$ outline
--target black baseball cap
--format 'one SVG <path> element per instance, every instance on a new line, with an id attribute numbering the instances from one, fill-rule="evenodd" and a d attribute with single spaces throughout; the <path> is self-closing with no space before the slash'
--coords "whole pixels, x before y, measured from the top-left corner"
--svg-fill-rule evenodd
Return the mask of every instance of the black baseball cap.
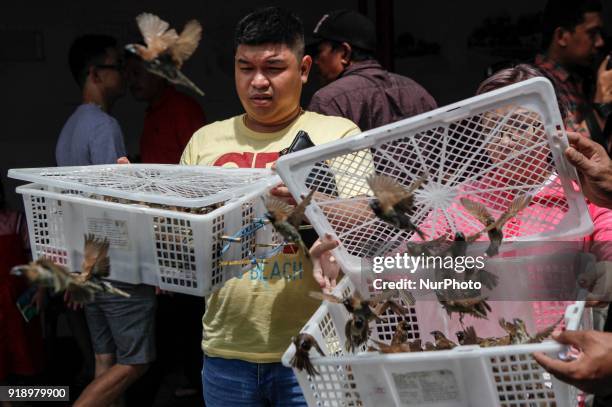
<path id="1" fill-rule="evenodd" d="M 344 42 L 367 51 L 375 51 L 377 42 L 376 39 L 376 30 L 374 24 L 365 16 L 355 11 L 343 9 L 334 11 L 324 14 L 316 25 L 310 37 L 307 42 L 307 46 L 312 46 L 326 40 L 330 40 L 340 42 Z"/>

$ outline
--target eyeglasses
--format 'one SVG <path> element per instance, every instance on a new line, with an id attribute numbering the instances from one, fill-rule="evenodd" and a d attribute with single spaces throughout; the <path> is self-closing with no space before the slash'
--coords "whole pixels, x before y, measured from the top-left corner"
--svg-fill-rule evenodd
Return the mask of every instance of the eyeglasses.
<path id="1" fill-rule="evenodd" d="M 120 63 L 114 64 L 100 64 L 94 65 L 96 68 L 101 69 L 113 69 L 119 71 L 123 71 L 125 68 L 125 64 L 121 62 Z"/>

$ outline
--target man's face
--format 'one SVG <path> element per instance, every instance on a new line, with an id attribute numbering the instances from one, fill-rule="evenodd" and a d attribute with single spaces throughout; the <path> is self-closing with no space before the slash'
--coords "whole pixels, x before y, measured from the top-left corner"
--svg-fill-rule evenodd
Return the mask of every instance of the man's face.
<path id="1" fill-rule="evenodd" d="M 318 46 L 317 51 L 318 51 L 314 61 L 318 69 L 321 79 L 324 84 L 327 84 L 337 79 L 344 69 L 342 62 L 342 54 L 341 49 L 333 50 L 331 44 L 328 42 L 321 42 Z"/>
<path id="2" fill-rule="evenodd" d="M 584 21 L 576 26 L 573 31 L 565 31 L 560 41 L 564 48 L 566 61 L 570 64 L 578 66 L 588 66 L 592 64 L 599 50 L 604 46 L 604 42 L 601 33 L 603 26 L 601 14 L 597 12 L 588 12 L 584 14 Z"/>
<path id="3" fill-rule="evenodd" d="M 126 84 L 124 78 L 123 66 L 117 50 L 113 48 L 109 48 L 103 63 L 95 65 L 94 66 L 97 78 L 103 89 L 106 95 L 113 99 L 123 96 L 125 93 Z"/>
<path id="4" fill-rule="evenodd" d="M 162 78 L 147 71 L 142 61 L 137 58 L 128 58 L 126 65 L 126 77 L 130 91 L 135 99 L 139 101 L 145 101 L 149 102 L 159 94 L 160 89 L 165 86 L 165 80 Z"/>
<path id="5" fill-rule="evenodd" d="M 299 62 L 293 50 L 283 44 L 266 44 L 254 46 L 242 44 L 238 46 L 235 56 L 235 80 L 237 92 L 244 109 L 251 118 L 262 124 L 274 125 L 288 118 L 298 108 L 303 83 L 307 80 L 311 64 L 311 57 L 306 55 Z"/>

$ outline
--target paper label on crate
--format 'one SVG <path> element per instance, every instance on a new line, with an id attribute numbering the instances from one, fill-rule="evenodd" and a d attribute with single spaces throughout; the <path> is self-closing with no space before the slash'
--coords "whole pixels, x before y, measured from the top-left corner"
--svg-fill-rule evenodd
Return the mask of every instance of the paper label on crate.
<path id="1" fill-rule="evenodd" d="M 436 370 L 434 371 L 413 372 L 405 373 L 394 373 L 392 374 L 401 403 L 406 406 L 419 406 L 425 403 L 432 403 L 458 400 L 460 395 L 456 379 L 454 373 L 450 370 Z"/>
<path id="2" fill-rule="evenodd" d="M 99 218 L 87 218 L 87 233 L 100 237 L 109 239 L 110 247 L 129 250 L 129 237 L 127 221 L 122 220 Z"/>

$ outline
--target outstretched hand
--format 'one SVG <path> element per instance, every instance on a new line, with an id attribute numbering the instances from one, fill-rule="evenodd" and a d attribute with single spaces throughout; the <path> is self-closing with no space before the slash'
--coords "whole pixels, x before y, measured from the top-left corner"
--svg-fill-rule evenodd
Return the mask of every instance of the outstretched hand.
<path id="1" fill-rule="evenodd" d="M 313 245 L 310 250 L 310 254 L 313 266 L 313 276 L 320 286 L 323 292 L 329 294 L 336 287 L 337 279 L 340 271 L 340 267 L 331 251 L 339 246 L 339 242 L 333 239 L 333 237 L 329 234 L 325 234 L 322 238 L 318 239 Z"/>

